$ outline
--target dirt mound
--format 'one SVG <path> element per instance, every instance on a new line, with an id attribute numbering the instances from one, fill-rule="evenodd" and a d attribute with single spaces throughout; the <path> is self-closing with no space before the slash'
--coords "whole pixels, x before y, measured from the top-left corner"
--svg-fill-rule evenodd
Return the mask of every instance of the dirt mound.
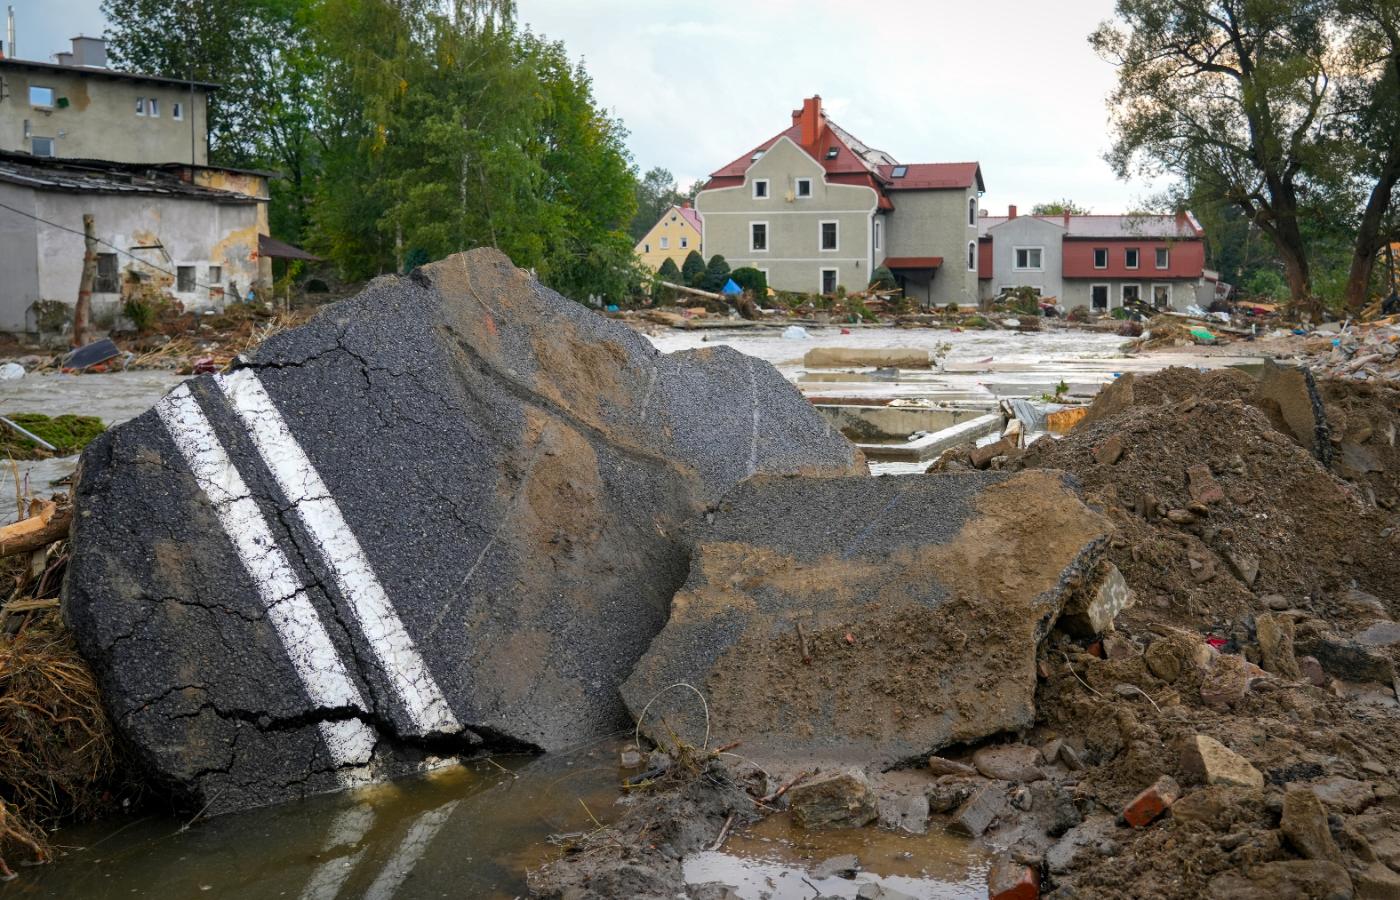
<path id="1" fill-rule="evenodd" d="M 1358 484 L 1373 502 L 1386 509 L 1395 509 L 1400 503 L 1400 389 L 1386 385 L 1322 378 L 1317 383 L 1324 402 L 1330 432 L 1336 444 L 1332 460 L 1332 469 L 1343 477 Z"/>
<path id="2" fill-rule="evenodd" d="M 1085 427 L 1118 414 L 1135 405 L 1151 406 L 1179 402 L 1191 396 L 1198 396 L 1216 400 L 1247 399 L 1253 391 L 1254 382 L 1248 375 L 1237 369 L 1217 369 L 1204 372 L 1186 367 L 1170 367 L 1141 378 L 1132 373 L 1125 374 L 1103 388 L 1095 398 L 1078 427 Z"/>

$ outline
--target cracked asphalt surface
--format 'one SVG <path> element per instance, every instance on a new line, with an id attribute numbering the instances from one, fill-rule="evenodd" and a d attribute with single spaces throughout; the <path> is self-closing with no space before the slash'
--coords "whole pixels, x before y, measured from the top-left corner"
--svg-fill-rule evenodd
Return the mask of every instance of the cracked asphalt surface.
<path id="1" fill-rule="evenodd" d="M 260 382 L 348 528 L 460 729 L 424 729 L 411 708 L 378 629 L 346 595 L 347 579 L 308 525 L 317 496 L 293 503 L 214 379 L 202 376 L 186 383 L 246 490 L 363 703 L 332 708 L 312 702 L 293 656 L 314 651 L 273 628 L 257 576 L 265 560 L 241 557 L 213 500 L 200 487 L 163 421 L 153 410 L 107 433 L 84 452 L 75 494 L 78 512 L 63 605 L 84 654 L 94 666 L 115 720 L 153 775 L 190 806 L 227 811 L 335 789 L 349 783 L 347 762 L 327 751 L 326 723 L 363 722 L 375 737 L 373 760 L 357 777 L 385 777 L 417 769 L 435 756 L 491 747 L 562 749 L 620 728 L 627 720 L 617 689 L 667 619 L 672 595 L 685 580 L 690 553 L 684 529 L 737 482 L 754 473 L 862 474 L 864 462 L 769 364 L 718 347 L 663 356 L 634 332 L 542 287 L 494 251 L 480 250 L 443 260 L 403 278 L 379 278 L 358 297 L 328 308 L 306 327 L 272 337 L 244 364 Z"/>

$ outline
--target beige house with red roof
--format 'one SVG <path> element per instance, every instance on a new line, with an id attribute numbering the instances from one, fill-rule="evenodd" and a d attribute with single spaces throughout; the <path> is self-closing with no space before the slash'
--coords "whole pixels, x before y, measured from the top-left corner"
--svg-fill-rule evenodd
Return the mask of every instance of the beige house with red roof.
<path id="1" fill-rule="evenodd" d="M 904 286 L 909 296 L 927 305 L 978 303 L 978 198 L 985 188 L 978 163 L 901 164 L 887 153 L 869 147 L 832 122 L 822 109 L 820 96 L 813 96 L 792 113 L 791 126 L 714 173 L 695 201 L 703 218 L 706 253 L 723 255 L 731 267 L 752 266 L 765 272 L 770 286 L 778 290 L 812 293 L 864 290 L 877 267 L 888 266 Z"/>
<path id="2" fill-rule="evenodd" d="M 657 271 L 667 258 L 671 258 L 679 268 L 685 259 L 692 250 L 705 254 L 703 243 L 703 223 L 700 215 L 691 205 L 688 200 L 679 205 L 671 206 L 634 247 L 638 260 L 652 272 Z"/>

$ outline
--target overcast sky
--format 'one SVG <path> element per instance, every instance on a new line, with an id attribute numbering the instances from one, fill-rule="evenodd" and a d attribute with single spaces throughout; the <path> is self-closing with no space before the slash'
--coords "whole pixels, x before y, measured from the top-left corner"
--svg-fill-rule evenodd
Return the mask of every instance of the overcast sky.
<path id="1" fill-rule="evenodd" d="M 1152 193 L 1150 184 L 1118 181 L 1101 157 L 1107 146 L 1105 101 L 1115 70 L 1091 51 L 1085 38 L 1111 12 L 1112 0 L 1073 0 L 1032 4 L 1017 0 L 884 0 L 876 17 L 846 0 L 518 0 L 519 18 L 537 31 L 564 42 L 574 57 L 582 57 L 594 79 L 596 97 L 629 128 L 629 147 L 640 170 L 663 165 L 684 185 L 717 169 L 790 124 L 790 113 L 805 97 L 819 92 L 832 119 L 862 140 L 904 162 L 980 161 L 988 189 L 983 206 L 993 212 L 1066 196 L 1101 213 L 1125 211 Z M 99 0 L 0 0 L 15 5 L 20 55 L 45 60 L 76 33 L 98 34 L 104 27 Z"/>

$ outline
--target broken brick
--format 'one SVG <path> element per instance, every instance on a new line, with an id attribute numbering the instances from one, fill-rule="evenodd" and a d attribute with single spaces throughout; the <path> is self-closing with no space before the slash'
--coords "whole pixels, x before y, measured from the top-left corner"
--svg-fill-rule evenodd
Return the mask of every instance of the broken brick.
<path id="1" fill-rule="evenodd" d="M 1132 827 L 1144 827 L 1152 822 L 1170 807 L 1180 795 L 1180 787 L 1171 776 L 1163 775 L 1155 783 L 1138 794 L 1123 810 L 1123 818 Z"/>
<path id="2" fill-rule="evenodd" d="M 1008 857 L 1000 857 L 991 864 L 988 873 L 988 893 L 990 900 L 1036 900 L 1040 895 L 1040 878 L 1038 870 Z"/>

